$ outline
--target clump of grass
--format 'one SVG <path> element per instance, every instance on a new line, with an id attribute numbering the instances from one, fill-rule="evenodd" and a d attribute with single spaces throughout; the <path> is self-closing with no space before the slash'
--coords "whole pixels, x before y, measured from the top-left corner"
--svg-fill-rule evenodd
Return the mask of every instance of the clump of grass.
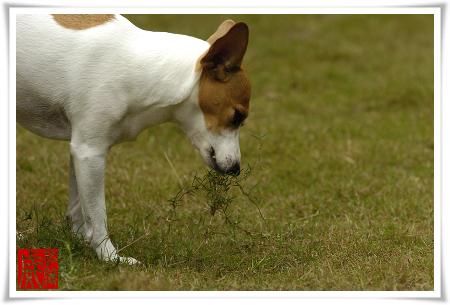
<path id="1" fill-rule="evenodd" d="M 246 169 L 242 169 L 238 174 L 224 174 L 214 170 L 210 170 L 202 177 L 195 175 L 191 183 L 187 188 L 183 188 L 178 192 L 176 196 L 168 200 L 172 206 L 174 212 L 182 200 L 186 195 L 196 196 L 200 193 L 204 193 L 205 202 L 212 216 L 218 211 L 224 216 L 225 222 L 236 226 L 238 224 L 231 220 L 230 216 L 227 212 L 229 208 L 236 198 L 236 190 L 240 193 L 251 203 L 256 206 L 262 219 L 264 219 L 259 206 L 262 202 L 260 194 L 257 188 L 259 182 L 251 186 L 246 186 L 247 180 L 254 171 L 255 166 L 247 165 Z M 261 143 L 257 153 L 258 157 L 257 163 L 261 161 L 260 156 L 262 145 L 262 140 L 267 134 L 260 136 L 253 134 L 251 135 Z"/>
<path id="2" fill-rule="evenodd" d="M 241 171 L 240 175 L 228 175 L 213 170 L 207 171 L 205 175 L 202 177 L 195 175 L 191 184 L 186 188 L 179 191 L 175 197 L 168 199 L 174 211 L 186 195 L 197 196 L 201 193 L 204 193 L 205 202 L 212 216 L 218 211 L 225 217 L 226 222 L 231 223 L 227 210 L 236 198 L 235 194 L 235 190 L 241 193 L 253 204 L 259 209 L 259 203 L 262 201 L 259 195 L 254 195 L 255 191 L 259 194 L 257 190 L 257 184 L 250 187 L 245 187 L 245 182 L 253 172 L 253 168 L 249 164 L 247 168 Z"/>

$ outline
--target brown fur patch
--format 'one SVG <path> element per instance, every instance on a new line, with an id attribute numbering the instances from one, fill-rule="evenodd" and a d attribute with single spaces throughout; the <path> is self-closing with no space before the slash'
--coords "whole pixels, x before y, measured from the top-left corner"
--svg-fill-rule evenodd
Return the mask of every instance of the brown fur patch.
<path id="1" fill-rule="evenodd" d="M 245 118 L 248 114 L 251 89 L 249 80 L 244 68 L 241 66 L 238 71 L 233 73 L 227 82 L 222 82 L 217 80 L 214 75 L 214 71 L 204 69 L 201 76 L 199 87 L 199 104 L 205 118 L 205 123 L 208 129 L 215 133 L 220 133 L 227 129 L 236 129 L 240 127 L 232 124 L 235 113 L 237 109 Z"/>
<path id="2" fill-rule="evenodd" d="M 111 14 L 52 14 L 55 21 L 60 25 L 66 28 L 76 30 L 83 30 L 97 26 L 105 23 L 115 18 L 115 15 Z"/>
<path id="3" fill-rule="evenodd" d="M 220 25 L 214 34 L 207 39 L 207 42 L 211 45 L 219 38 L 225 35 L 229 30 L 235 23 L 234 21 L 230 20 L 226 20 Z M 199 58 L 196 63 L 195 70 L 195 72 L 198 72 L 202 70 L 201 60 L 203 59 L 205 55 L 210 51 L 206 50 Z"/>
<path id="4" fill-rule="evenodd" d="M 251 86 L 246 72 L 242 65 L 242 60 L 246 50 L 248 42 L 248 27 L 244 22 L 235 23 L 229 19 L 221 24 L 215 33 L 207 40 L 211 45 L 210 49 L 201 56 L 197 62 L 196 66 L 196 70 L 202 69 L 199 87 L 199 105 L 204 115 L 205 123 L 208 129 L 215 133 L 220 133 L 226 130 L 234 130 L 238 129 L 248 115 L 249 103 L 251 92 Z"/>
<path id="5" fill-rule="evenodd" d="M 202 63 L 201 65 L 201 61 L 204 57 L 209 51 L 209 49 L 207 49 L 197 60 L 195 67 L 195 72 L 200 72 L 203 68 Z"/>

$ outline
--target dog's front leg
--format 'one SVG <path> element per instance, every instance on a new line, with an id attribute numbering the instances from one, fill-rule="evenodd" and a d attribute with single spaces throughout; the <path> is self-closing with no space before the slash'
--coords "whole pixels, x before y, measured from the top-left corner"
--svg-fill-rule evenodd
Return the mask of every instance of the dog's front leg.
<path id="1" fill-rule="evenodd" d="M 78 188 L 74 165 L 72 154 L 70 154 L 69 182 L 69 200 L 67 214 L 67 219 L 71 220 L 73 224 L 72 231 L 77 234 L 84 237 L 83 233 L 85 228 L 83 225 L 84 223 L 84 219 L 81 206 L 80 199 L 78 192 Z"/>
<path id="2" fill-rule="evenodd" d="M 84 236 L 86 242 L 95 249 L 100 259 L 107 260 L 113 260 L 120 259 L 121 262 L 126 262 L 132 264 L 139 262 L 132 258 L 127 258 L 121 257 L 116 254 L 116 250 L 108 236 L 107 227 L 107 220 L 104 190 L 104 178 L 107 153 L 109 148 L 96 145 L 72 141 L 70 145 L 71 153 L 71 169 L 69 173 L 69 206 L 68 213 L 74 222 L 73 230 Z"/>

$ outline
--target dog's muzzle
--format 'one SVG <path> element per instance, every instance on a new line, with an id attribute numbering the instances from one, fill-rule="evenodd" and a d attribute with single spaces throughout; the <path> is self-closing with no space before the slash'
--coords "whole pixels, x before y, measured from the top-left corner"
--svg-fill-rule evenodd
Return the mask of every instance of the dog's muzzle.
<path id="1" fill-rule="evenodd" d="M 236 175 L 237 177 L 240 173 L 240 163 L 239 161 L 235 162 L 230 166 L 225 168 L 223 168 L 218 165 L 215 151 L 213 147 L 212 148 L 211 146 L 210 151 L 209 159 L 211 163 L 210 166 L 215 170 L 225 174 Z"/>

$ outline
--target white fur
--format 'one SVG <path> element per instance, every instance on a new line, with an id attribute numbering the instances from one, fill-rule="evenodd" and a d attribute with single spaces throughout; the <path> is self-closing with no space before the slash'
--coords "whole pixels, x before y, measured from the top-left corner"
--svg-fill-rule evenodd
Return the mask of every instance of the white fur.
<path id="1" fill-rule="evenodd" d="M 84 30 L 74 30 L 62 27 L 49 15 L 17 15 L 17 122 L 29 130 L 46 138 L 70 141 L 69 200 L 68 215 L 74 223 L 73 230 L 81 235 L 94 248 L 101 259 L 119 259 L 133 263 L 137 262 L 132 258 L 123 258 L 118 256 L 114 247 L 108 237 L 105 199 L 104 194 L 104 173 L 107 155 L 110 148 L 120 142 L 133 140 L 146 128 L 169 121 L 179 124 L 197 148 L 208 165 L 226 171 L 240 160 L 238 131 L 215 135 L 208 131 L 198 103 L 198 87 L 201 71 L 194 71 L 198 58 L 210 47 L 207 42 L 191 37 L 173 34 L 142 31 L 118 14 L 115 19 L 104 24 Z M 216 152 L 215 161 L 211 159 L 211 148 Z"/>

